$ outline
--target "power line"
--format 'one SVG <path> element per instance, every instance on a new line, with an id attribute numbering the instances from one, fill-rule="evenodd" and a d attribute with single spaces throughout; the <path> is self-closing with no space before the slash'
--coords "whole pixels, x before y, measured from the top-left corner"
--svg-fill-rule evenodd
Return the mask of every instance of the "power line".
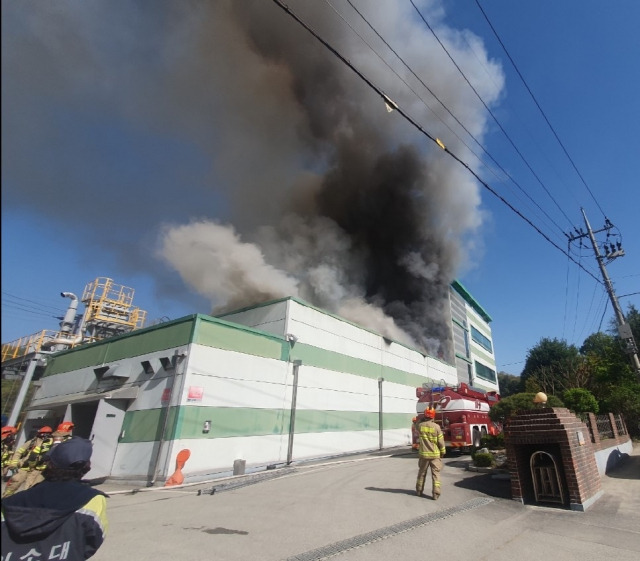
<path id="1" fill-rule="evenodd" d="M 57 312 L 63 311 L 63 308 L 53 306 L 46 304 L 33 300 L 26 298 L 21 297 L 7 292 L 2 290 L 2 295 L 15 300 L 19 300 L 33 304 L 34 304 L 40 308 L 49 308 Z"/>
<path id="2" fill-rule="evenodd" d="M 578 314 L 578 308 L 580 300 L 580 275 L 578 275 L 577 278 L 576 302 L 576 306 L 574 318 L 574 324 L 572 334 L 572 341 L 575 342 L 575 334 L 577 322 Z M 580 261 L 581 263 L 581 259 L 580 257 Z"/>
<path id="3" fill-rule="evenodd" d="M 537 207 L 562 234 L 566 236 L 564 231 L 549 215 L 499 163 L 486 149 L 482 143 L 477 139 L 436 94 L 416 73 L 406 62 L 403 58 L 375 28 L 350 0 L 346 1 L 366 24 L 397 58 L 404 66 L 445 110 L 476 144 L 517 188 Z M 380 55 L 375 50 L 346 20 L 336 9 L 329 0 L 325 1 L 381 61 L 399 78 L 452 133 L 452 134 L 462 142 L 479 161 L 481 165 L 486 165 L 481 159 L 449 126 L 409 85 L 402 77 L 398 75 Z M 490 167 L 486 166 L 493 174 L 497 179 L 498 177 Z"/>
<path id="4" fill-rule="evenodd" d="M 472 90 L 481 102 L 505 136 L 511 145 L 533 175 L 543 188 L 547 194 L 570 224 L 572 225 L 572 222 L 533 169 L 524 157 L 494 114 L 468 79 L 462 70 L 451 55 L 415 4 L 413 0 L 409 0 L 427 27 L 431 32 L 461 75 Z"/>
<path id="5" fill-rule="evenodd" d="M 50 312 L 42 310 L 32 309 L 13 303 L 3 303 L 3 314 L 6 314 L 6 312 L 12 312 L 17 311 L 23 313 L 27 313 L 43 317 L 52 318 L 56 318 Z"/>
<path id="6" fill-rule="evenodd" d="M 592 312 L 594 302 L 597 290 L 599 285 L 595 284 L 591 299 L 589 306 L 582 323 L 582 327 L 578 335 L 577 339 L 573 339 L 576 341 L 581 340 L 584 334 L 588 324 L 590 316 Z M 594 318 L 597 317 L 595 310 L 594 312 Z M 605 294 L 606 297 L 606 291 Z"/>
<path id="7" fill-rule="evenodd" d="M 562 334 L 563 340 L 565 337 L 565 332 L 567 319 L 567 315 L 569 295 L 569 286 L 570 266 L 569 259 L 567 262 L 566 284 L 565 289 L 565 302 L 563 324 L 563 329 Z M 568 253 L 571 249 L 571 244 L 572 243 L 568 242 Z"/>
<path id="8" fill-rule="evenodd" d="M 480 4 L 479 0 L 474 0 L 482 13 L 485 19 L 513 66 L 515 70 L 543 117 L 574 169 L 594 201 L 605 218 L 607 218 L 602 208 L 569 154 L 567 150 L 535 97 L 503 42 Z"/>
<path id="9" fill-rule="evenodd" d="M 400 107 L 338 51 L 324 39 L 286 5 L 280 0 L 271 0 L 305 29 L 325 47 L 348 67 L 375 92 L 379 95 L 387 106 L 395 110 L 416 129 L 436 144 L 452 158 L 469 171 L 484 187 L 533 228 L 547 241 L 562 253 L 566 255 L 582 269 L 599 282 L 601 282 L 598 278 L 576 261 L 572 257 L 553 241 L 534 224 L 483 180 L 479 176 L 469 165 L 452 152 L 438 139 L 430 134 L 420 125 L 416 122 Z"/>
<path id="10" fill-rule="evenodd" d="M 598 332 L 601 332 L 601 329 L 604 318 L 606 313 L 608 302 L 608 300 L 605 301 L 605 306 L 600 323 L 598 328 Z"/>

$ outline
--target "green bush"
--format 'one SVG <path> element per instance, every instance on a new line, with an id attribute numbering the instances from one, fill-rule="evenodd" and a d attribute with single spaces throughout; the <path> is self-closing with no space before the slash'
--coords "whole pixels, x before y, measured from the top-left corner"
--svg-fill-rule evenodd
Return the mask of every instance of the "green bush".
<path id="1" fill-rule="evenodd" d="M 594 396 L 589 390 L 582 388 L 572 388 L 567 390 L 563 394 L 563 400 L 567 408 L 576 414 L 587 413 L 589 412 L 597 414 L 599 410 L 598 402 Z"/>
<path id="2" fill-rule="evenodd" d="M 491 435 L 484 436 L 481 440 L 481 448 L 485 447 L 491 450 L 505 449 L 504 436 L 503 432 L 495 436 Z"/>
<path id="3" fill-rule="evenodd" d="M 490 419 L 495 422 L 505 422 L 507 418 L 514 414 L 520 410 L 528 410 L 535 409 L 539 406 L 534 404 L 533 400 L 536 394 L 530 392 L 526 392 L 513 395 L 503 399 L 491 407 L 489 414 Z M 564 407 L 563 403 L 560 399 L 553 395 L 549 395 L 546 407 Z"/>
<path id="4" fill-rule="evenodd" d="M 473 455 L 473 462 L 476 467 L 489 467 L 493 466 L 494 461 L 494 457 L 491 453 L 477 452 Z"/>

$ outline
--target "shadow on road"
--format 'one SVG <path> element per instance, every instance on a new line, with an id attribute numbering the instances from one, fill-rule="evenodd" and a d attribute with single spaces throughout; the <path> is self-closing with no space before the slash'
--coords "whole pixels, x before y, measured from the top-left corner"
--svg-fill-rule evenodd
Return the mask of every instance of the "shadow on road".
<path id="1" fill-rule="evenodd" d="M 385 488 L 369 487 L 365 487 L 365 490 L 383 492 L 397 494 L 402 494 L 415 496 L 416 494 L 415 490 L 403 489 Z"/>
<path id="2" fill-rule="evenodd" d="M 460 468 L 466 470 L 471 461 L 468 457 L 467 459 L 451 460 L 446 461 L 446 467 L 453 468 Z"/>
<path id="3" fill-rule="evenodd" d="M 622 479 L 633 479 L 637 480 L 640 479 L 640 456 L 630 456 L 627 454 L 620 454 L 621 457 L 617 459 L 618 462 L 610 469 L 607 465 L 606 474 L 607 477 Z"/>
<path id="4" fill-rule="evenodd" d="M 464 478 L 454 483 L 454 486 L 465 489 L 476 491 L 489 496 L 498 498 L 511 499 L 511 485 L 509 480 L 501 479 L 493 479 L 491 474 L 486 473 Z"/>

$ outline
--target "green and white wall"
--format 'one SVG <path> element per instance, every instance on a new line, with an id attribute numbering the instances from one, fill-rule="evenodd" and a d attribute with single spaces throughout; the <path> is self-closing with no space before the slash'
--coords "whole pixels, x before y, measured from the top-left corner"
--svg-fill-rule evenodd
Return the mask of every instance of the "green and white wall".
<path id="1" fill-rule="evenodd" d="M 382 442 L 384 447 L 410 444 L 410 422 L 415 413 L 415 388 L 426 382 L 456 383 L 456 368 L 339 318 L 292 297 L 218 317 L 194 315 L 51 356 L 39 389 L 30 406 L 30 425 L 57 423 L 64 419 L 76 422 L 76 434 L 94 439 L 93 476 L 133 481 L 163 483 L 174 470 L 176 454 L 184 448 L 192 452 L 183 470 L 187 482 L 230 474 L 235 460 L 245 460 L 247 469 L 287 462 L 295 363 L 299 364 L 292 456 L 293 461 L 379 448 L 380 388 L 382 396 Z"/>
<path id="2" fill-rule="evenodd" d="M 489 391 L 499 391 L 497 376 L 495 355 L 490 324 L 492 319 L 489 315 L 471 295 L 461 283 L 455 281 L 451 286 L 450 297 L 453 337 L 458 381 Z"/>

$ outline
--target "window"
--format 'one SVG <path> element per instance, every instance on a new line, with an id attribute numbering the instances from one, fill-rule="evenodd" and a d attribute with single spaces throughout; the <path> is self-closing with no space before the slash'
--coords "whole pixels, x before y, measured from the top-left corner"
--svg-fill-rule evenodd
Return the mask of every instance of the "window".
<path id="1" fill-rule="evenodd" d="M 488 351 L 492 353 L 492 344 L 490 339 L 484 335 L 478 330 L 475 327 L 471 326 L 471 332 L 473 341 L 481 346 Z"/>
<path id="2" fill-rule="evenodd" d="M 496 382 L 496 375 L 495 371 L 488 367 L 476 361 L 475 362 L 475 368 L 477 376 L 484 379 L 492 382 Z"/>
<path id="3" fill-rule="evenodd" d="M 464 330 L 464 335 L 465 355 L 468 359 L 471 355 L 470 354 L 470 346 L 469 342 L 468 331 Z"/>

